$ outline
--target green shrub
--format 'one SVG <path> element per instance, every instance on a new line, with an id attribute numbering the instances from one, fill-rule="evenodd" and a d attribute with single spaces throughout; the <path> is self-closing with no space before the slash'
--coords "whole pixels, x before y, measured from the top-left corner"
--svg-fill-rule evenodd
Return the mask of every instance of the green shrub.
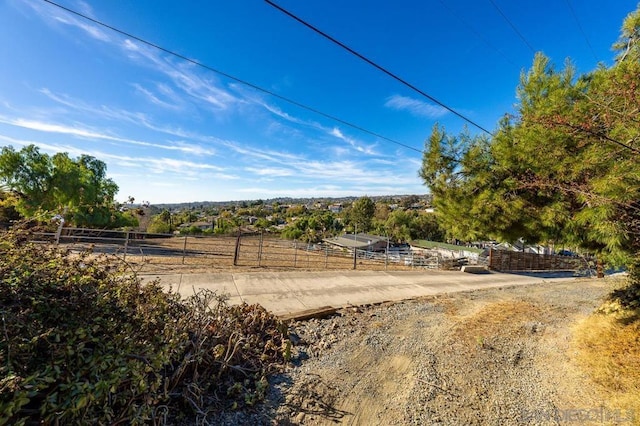
<path id="1" fill-rule="evenodd" d="M 282 366 L 288 346 L 285 326 L 259 305 L 228 306 L 223 297 L 210 292 L 203 292 L 183 301 L 177 294 L 164 291 L 157 282 L 143 284 L 124 264 L 116 265 L 105 257 L 99 258 L 88 253 L 74 254 L 48 246 L 31 244 L 23 233 L 8 233 L 0 241 L 0 306 L 2 339 L 0 345 L 0 424 L 141 424 L 146 423 L 163 424 L 180 418 L 203 417 L 214 411 L 252 406 L 264 398 L 268 383 L 265 377 Z"/>

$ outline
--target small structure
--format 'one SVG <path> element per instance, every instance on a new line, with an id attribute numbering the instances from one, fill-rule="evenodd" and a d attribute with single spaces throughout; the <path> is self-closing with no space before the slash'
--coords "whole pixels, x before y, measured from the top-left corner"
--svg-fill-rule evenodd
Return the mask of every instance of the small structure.
<path id="1" fill-rule="evenodd" d="M 386 237 L 361 233 L 356 234 L 346 234 L 336 237 L 322 240 L 326 243 L 350 250 L 356 249 L 358 250 L 382 252 L 386 250 L 388 243 L 388 238 Z"/>

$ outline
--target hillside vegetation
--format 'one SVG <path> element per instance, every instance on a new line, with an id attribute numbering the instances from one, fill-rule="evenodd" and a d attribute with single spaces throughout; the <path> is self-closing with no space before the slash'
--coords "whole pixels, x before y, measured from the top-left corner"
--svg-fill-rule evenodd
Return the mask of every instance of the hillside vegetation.
<path id="1" fill-rule="evenodd" d="M 88 253 L 74 254 L 52 247 L 30 244 L 22 232 L 4 234 L 0 242 L 0 306 L 2 339 L 0 345 L 0 424 L 161 424 L 174 423 L 182 419 L 204 419 L 213 413 L 253 406 L 263 400 L 268 388 L 267 375 L 278 370 L 287 358 L 289 349 L 285 325 L 258 305 L 229 306 L 217 294 L 201 293 L 182 301 L 177 294 L 164 292 L 158 283 L 143 284 L 124 264 L 114 266 L 104 258 L 96 259 Z"/>

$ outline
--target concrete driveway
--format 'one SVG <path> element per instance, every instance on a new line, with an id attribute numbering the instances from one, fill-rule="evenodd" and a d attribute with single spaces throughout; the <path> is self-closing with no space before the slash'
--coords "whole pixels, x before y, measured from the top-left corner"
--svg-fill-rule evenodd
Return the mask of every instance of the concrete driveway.
<path id="1" fill-rule="evenodd" d="M 303 271 L 185 274 L 143 275 L 143 280 L 158 279 L 163 286 L 177 291 L 184 297 L 204 288 L 228 295 L 230 303 L 238 303 L 259 304 L 277 315 L 284 315 L 327 306 L 338 308 L 351 305 L 360 305 L 390 301 L 397 301 L 438 294 L 504 286 L 523 285 L 563 280 L 572 280 L 576 278 L 543 278 L 536 276 L 496 273 L 472 274 L 455 271 L 428 271 L 383 272 L 379 271 L 327 271 L 313 272 Z"/>

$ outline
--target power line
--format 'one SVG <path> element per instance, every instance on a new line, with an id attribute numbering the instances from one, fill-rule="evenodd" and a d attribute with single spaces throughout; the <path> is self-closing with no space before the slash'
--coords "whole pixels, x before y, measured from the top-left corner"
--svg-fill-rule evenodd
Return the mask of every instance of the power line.
<path id="1" fill-rule="evenodd" d="M 592 54 L 597 63 L 598 62 L 599 62 L 598 56 L 596 54 L 594 49 L 589 40 L 589 39 L 586 34 L 570 1 L 571 0 L 566 0 L 567 5 L 576 23 Z"/>
<path id="2" fill-rule="evenodd" d="M 474 33 L 476 37 L 485 43 L 485 44 L 498 53 L 509 63 L 512 65 L 516 65 L 512 60 L 499 49 L 491 43 L 479 32 L 470 24 L 464 19 L 452 8 L 448 5 L 442 0 L 440 0 L 441 5 L 444 7 L 465 26 L 472 32 Z"/>
<path id="3" fill-rule="evenodd" d="M 435 103 L 487 134 L 493 136 L 493 133 L 489 131 L 475 122 L 428 94 L 418 88 L 395 74 L 374 62 L 338 40 L 305 21 L 283 8 L 269 0 L 264 0 L 270 5 L 322 36 L 346 50 L 352 54 L 386 74 L 406 86 Z"/>
<path id="4" fill-rule="evenodd" d="M 353 49 L 319 29 L 276 4 L 270 0 L 264 0 L 269 4 L 283 13 L 289 16 L 315 32 L 331 41 L 384 73 L 446 109 L 470 124 L 491 136 L 495 135 L 471 120 L 421 90 L 364 56 Z M 634 152 L 640 153 L 640 150 L 612 138 L 603 134 L 598 134 L 587 130 L 587 133 L 601 137 L 610 142 L 618 145 Z"/>
<path id="5" fill-rule="evenodd" d="M 49 0 L 43 1 L 84 19 L 106 28 L 188 62 L 207 70 L 218 74 L 298 107 L 378 138 L 422 154 L 424 151 L 411 146 L 394 140 L 337 117 L 331 115 L 271 91 L 195 60 L 129 33 L 95 19 Z M 264 0 L 269 4 L 342 47 L 366 62 L 436 103 L 489 135 L 494 136 L 493 134 L 479 125 L 407 82 L 341 43 L 270 1 Z M 637 153 L 640 153 L 638 149 L 600 133 L 596 133 L 586 130 L 592 135 L 601 137 L 610 142 Z"/>
<path id="6" fill-rule="evenodd" d="M 178 58 L 242 84 L 298 107 L 319 115 L 344 125 L 386 141 L 416 152 L 423 153 L 423 150 L 418 149 L 409 145 L 394 140 L 332 115 L 323 112 L 312 107 L 306 105 L 244 80 L 176 52 L 117 28 L 93 18 L 49 0 L 43 0 L 43 1 L 66 11 L 103 27 Z"/>
<path id="7" fill-rule="evenodd" d="M 508 24 L 509 24 L 514 31 L 527 46 L 534 55 L 536 52 L 534 48 L 532 46 L 517 28 L 507 16 L 503 12 L 494 1 L 495 0 L 489 0 L 494 7 Z"/>

